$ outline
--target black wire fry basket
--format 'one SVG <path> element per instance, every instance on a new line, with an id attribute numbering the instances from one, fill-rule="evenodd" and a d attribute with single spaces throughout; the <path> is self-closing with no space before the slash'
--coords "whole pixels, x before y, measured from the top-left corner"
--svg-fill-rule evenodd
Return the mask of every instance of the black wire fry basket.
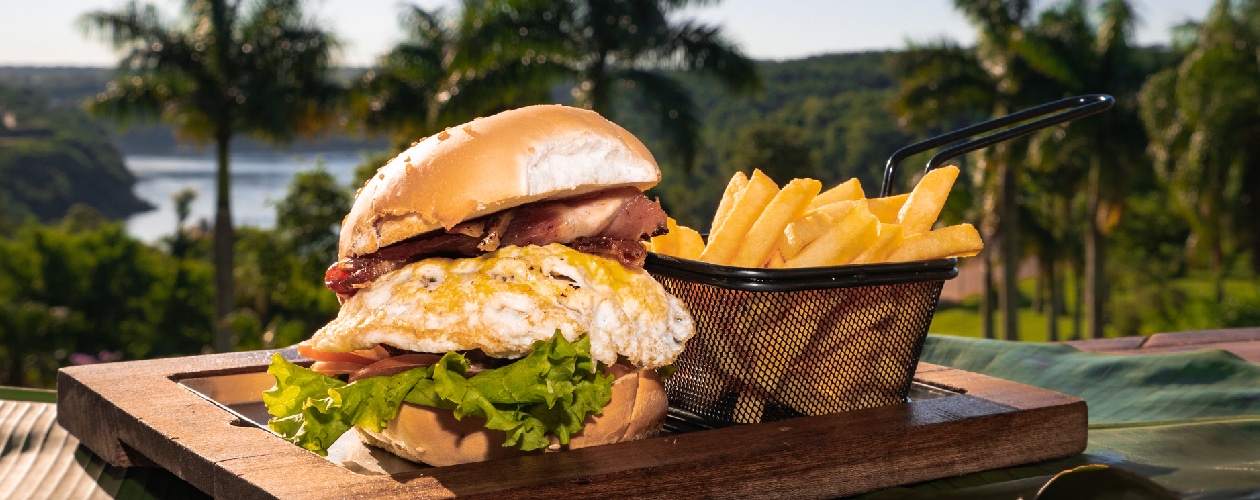
<path id="1" fill-rule="evenodd" d="M 755 423 L 904 403 L 945 281 L 957 275 L 956 259 L 795 269 L 752 269 L 716 265 L 651 253 L 644 267 L 672 294 L 682 299 L 694 317 L 697 332 L 675 362 L 676 372 L 665 381 L 672 417 L 693 426 L 711 427 L 740 423 Z M 944 147 L 927 162 L 928 171 L 963 154 L 1110 108 L 1115 101 L 1108 95 L 1089 95 L 1060 100 L 947 133 L 900 149 L 888 159 L 880 196 L 891 196 L 898 165 L 909 156 Z"/>

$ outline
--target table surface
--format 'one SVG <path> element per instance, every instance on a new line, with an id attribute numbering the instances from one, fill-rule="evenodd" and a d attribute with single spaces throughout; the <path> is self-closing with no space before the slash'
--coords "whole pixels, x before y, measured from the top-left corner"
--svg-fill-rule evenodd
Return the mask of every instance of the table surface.
<path id="1" fill-rule="evenodd" d="M 192 498 L 202 494 L 165 470 L 147 468 L 126 468 L 110 466 L 78 444 L 77 440 L 55 423 L 55 405 L 46 402 L 48 395 L 29 391 L 26 398 L 19 393 L 6 393 L 7 401 L 0 399 L 0 438 L 9 443 L 0 457 L 0 490 L 20 495 L 26 493 L 68 498 L 104 498 L 149 497 Z M 1251 363 L 1260 363 L 1260 327 L 1158 334 L 1147 337 L 1128 337 L 1064 342 L 1080 351 L 1123 356 L 1140 356 L 1199 351 L 1206 349 L 1226 351 Z M 938 491 L 959 486 L 960 481 L 941 480 L 935 483 L 899 492 L 912 496 L 915 491 Z M 1096 427 L 1091 424 L 1091 443 Z M 1255 484 L 1256 491 L 1260 493 L 1260 484 Z M 35 401 L 17 401 L 13 399 L 30 399 Z M 1254 471 L 1256 461 L 1249 466 Z M 1047 464 L 1052 468 L 1058 464 Z"/>
<path id="2" fill-rule="evenodd" d="M 1083 351 L 1127 355 L 1138 355 L 1159 354 L 1207 349 L 1217 349 L 1224 350 L 1253 363 L 1260 363 L 1260 328 L 1238 328 L 1238 329 L 1191 331 L 1157 334 L 1147 337 L 1126 337 L 1071 341 L 1065 343 Z"/>

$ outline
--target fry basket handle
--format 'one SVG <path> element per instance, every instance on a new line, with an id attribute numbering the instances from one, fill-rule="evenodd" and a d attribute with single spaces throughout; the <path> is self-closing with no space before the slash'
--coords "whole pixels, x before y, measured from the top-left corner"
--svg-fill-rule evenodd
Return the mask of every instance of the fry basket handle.
<path id="1" fill-rule="evenodd" d="M 1103 94 L 1091 94 L 1058 100 L 960 129 L 903 147 L 892 154 L 886 164 L 880 197 L 891 196 L 897 168 L 902 161 L 911 156 L 998 129 L 1041 117 L 1042 118 L 943 149 L 935 154 L 928 162 L 925 170 L 929 171 L 966 153 L 980 149 L 1011 139 L 1026 135 L 1041 129 L 1107 110 L 1114 105 L 1114 97 Z"/>

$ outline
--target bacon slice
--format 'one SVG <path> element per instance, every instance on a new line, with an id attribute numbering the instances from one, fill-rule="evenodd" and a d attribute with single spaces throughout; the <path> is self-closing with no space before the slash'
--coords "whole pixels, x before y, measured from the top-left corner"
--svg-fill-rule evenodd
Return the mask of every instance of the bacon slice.
<path id="1" fill-rule="evenodd" d="M 646 257 L 646 249 L 640 241 L 636 240 L 617 239 L 605 237 L 584 237 L 578 239 L 568 246 L 581 252 L 616 260 L 626 268 L 639 269 L 643 267 Z"/>
<path id="2" fill-rule="evenodd" d="M 578 198 L 534 203 L 459 224 L 449 231 L 432 231 L 386 247 L 370 255 L 347 258 L 333 264 L 326 272 L 325 283 L 343 302 L 377 277 L 400 268 L 411 262 L 434 256 L 471 257 L 508 245 L 543 245 L 551 243 L 564 243 L 579 251 L 614 259 L 629 268 L 642 268 L 646 253 L 641 241 L 667 232 L 666 216 L 658 202 L 650 200 L 637 189 L 629 187 L 602 191 Z"/>

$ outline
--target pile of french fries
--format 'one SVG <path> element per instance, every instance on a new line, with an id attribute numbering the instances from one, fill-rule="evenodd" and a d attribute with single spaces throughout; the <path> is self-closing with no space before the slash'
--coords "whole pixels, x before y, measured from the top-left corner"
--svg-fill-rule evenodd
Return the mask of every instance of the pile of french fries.
<path id="1" fill-rule="evenodd" d="M 728 183 L 713 220 L 707 244 L 697 231 L 668 220 L 669 232 L 650 241 L 648 249 L 658 254 L 722 265 L 750 268 L 797 268 L 913 261 L 972 256 L 984 249 L 981 239 L 974 226 L 965 223 L 932 230 L 959 172 L 958 167 L 946 166 L 927 172 L 909 194 L 868 199 L 856 177 L 823 192 L 819 181 L 812 179 L 793 179 L 781 188 L 760 170 L 754 170 L 751 178 L 738 171 Z"/>

